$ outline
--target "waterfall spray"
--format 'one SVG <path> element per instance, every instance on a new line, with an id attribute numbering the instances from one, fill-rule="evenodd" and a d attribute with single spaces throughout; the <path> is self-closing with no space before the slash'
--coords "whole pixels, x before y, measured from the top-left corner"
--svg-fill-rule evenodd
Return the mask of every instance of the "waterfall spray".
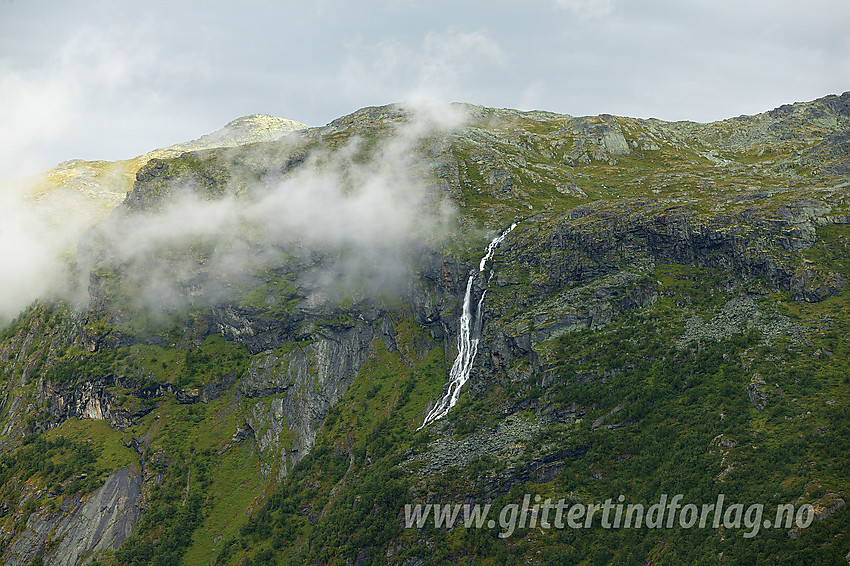
<path id="1" fill-rule="evenodd" d="M 511 231 L 517 226 L 514 222 L 510 227 L 499 235 L 488 244 L 485 254 L 479 262 L 479 272 L 473 272 L 468 278 L 459 325 L 458 346 L 458 354 L 450 370 L 448 390 L 445 394 L 428 413 L 419 429 L 434 421 L 443 417 L 458 401 L 461 388 L 468 380 L 477 351 L 483 325 L 482 307 L 486 292 L 486 287 L 478 301 L 474 318 L 472 317 L 471 300 L 472 288 L 475 277 L 485 269 L 486 263 L 493 255 L 496 249 Z"/>

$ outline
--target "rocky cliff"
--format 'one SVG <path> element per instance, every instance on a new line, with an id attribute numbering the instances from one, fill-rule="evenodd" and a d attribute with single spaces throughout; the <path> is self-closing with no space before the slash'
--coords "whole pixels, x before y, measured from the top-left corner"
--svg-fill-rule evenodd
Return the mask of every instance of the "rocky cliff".
<path id="1" fill-rule="evenodd" d="M 45 300 L 24 312 L 0 338 L 2 372 L 4 560 L 10 563 L 145 563 L 154 559 L 188 563 L 373 562 L 400 564 L 493 557 L 503 562 L 593 556 L 597 562 L 652 563 L 711 553 L 744 562 L 757 555 L 829 560 L 848 551 L 843 503 L 846 426 L 847 292 L 850 210 L 847 143 L 850 93 L 711 124 L 675 123 L 608 116 L 580 117 L 454 105 L 451 120 L 396 105 L 367 109 L 280 140 L 159 157 L 138 168 L 133 189 L 114 213 L 82 242 L 76 264 L 86 299 L 73 303 Z M 700 502 L 722 492 L 734 497 L 829 506 L 810 529 L 764 531 L 760 548 L 722 531 L 589 531 L 583 540 L 573 532 L 522 531 L 514 545 L 485 530 L 404 529 L 400 516 L 405 502 L 510 502 L 523 492 L 595 502 L 619 495 L 651 502 L 660 492 L 681 492 Z M 472 287 L 472 301 L 482 304 L 481 344 L 460 403 L 443 419 L 419 431 L 424 416 L 442 393 L 453 360 L 466 282 L 493 236 L 518 221 Z M 362 220 L 348 224 L 288 217 L 302 199 Z M 24 458 L 37 448 L 46 455 L 37 465 Z M 393 231 L 400 224 L 417 237 L 403 238 Z M 340 189 L 324 201 L 329 182 Z"/>

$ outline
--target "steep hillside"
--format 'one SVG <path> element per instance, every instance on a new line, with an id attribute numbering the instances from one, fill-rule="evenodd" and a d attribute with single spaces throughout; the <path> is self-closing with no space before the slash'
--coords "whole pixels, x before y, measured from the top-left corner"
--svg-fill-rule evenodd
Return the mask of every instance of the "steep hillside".
<path id="1" fill-rule="evenodd" d="M 368 108 L 279 140 L 155 157 L 137 169 L 132 192 L 80 245 L 68 298 L 43 300 L 23 313 L 0 336 L 2 379 L 0 510 L 3 563 L 204 564 L 621 564 L 722 563 L 843 564 L 850 555 L 846 462 L 850 449 L 850 290 L 850 147 L 850 92 L 712 124 L 674 123 L 609 116 L 581 117 L 456 105 L 446 109 Z M 701 526 L 613 527 L 595 518 L 571 527 L 544 515 L 542 503 L 651 505 L 679 494 L 681 506 L 715 504 L 721 494 L 733 512 Z M 492 504 L 491 520 L 474 529 L 426 520 L 407 525 L 412 504 Z M 458 401 L 444 417 L 421 425 L 445 393 L 459 350 L 472 363 Z M 764 520 L 773 520 L 779 505 L 805 510 L 779 527 L 752 518 L 750 504 L 764 504 Z M 535 509 L 513 523 L 505 513 L 524 504 Z"/>

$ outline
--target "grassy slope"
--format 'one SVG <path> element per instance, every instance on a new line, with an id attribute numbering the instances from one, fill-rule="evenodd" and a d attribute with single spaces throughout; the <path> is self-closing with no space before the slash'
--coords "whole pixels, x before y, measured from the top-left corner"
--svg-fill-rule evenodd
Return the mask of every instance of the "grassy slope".
<path id="1" fill-rule="evenodd" d="M 817 501 L 830 493 L 846 494 L 847 415 L 848 291 L 817 304 L 794 303 L 786 293 L 770 293 L 757 299 L 765 311 L 776 310 L 801 326 L 806 339 L 800 344 L 781 335 L 766 343 L 757 332 L 741 332 L 716 343 L 674 345 L 693 314 L 709 322 L 738 290 L 715 290 L 729 275 L 692 266 L 658 265 L 639 275 L 659 282 L 659 301 L 599 329 L 572 333 L 535 346 L 554 364 L 556 378 L 547 389 L 534 382 L 498 380 L 465 396 L 447 420 L 447 432 L 468 439 L 502 421 L 504 408 L 526 406 L 523 418 L 538 422 L 544 410 L 581 406 L 581 420 L 544 427 L 537 437 L 521 446 L 518 466 L 565 447 L 584 457 L 563 460 L 563 469 L 549 482 L 518 485 L 495 502 L 517 502 L 522 493 L 562 496 L 570 493 L 582 501 L 597 502 L 623 493 L 631 501 L 653 502 L 662 493 L 682 493 L 694 501 L 712 501 L 718 492 L 744 502 Z M 161 476 L 148 513 L 130 543 L 103 561 L 133 564 L 183 562 L 261 563 L 344 562 L 360 553 L 375 562 L 420 557 L 431 563 L 460 559 L 472 563 L 666 563 L 712 561 L 721 551 L 730 563 L 763 560 L 804 563 L 836 561 L 848 550 L 846 509 L 818 522 L 795 540 L 780 531 L 766 531 L 749 541 L 738 532 L 687 531 L 521 531 L 505 542 L 487 531 L 403 531 L 398 517 L 402 504 L 415 501 L 487 501 L 487 479 L 507 472 L 507 462 L 496 455 L 422 479 L 398 465 L 413 455 L 427 453 L 431 432 L 416 430 L 427 402 L 438 395 L 448 370 L 442 347 L 417 352 L 417 326 L 402 309 L 394 319 L 400 353 L 376 340 L 370 359 L 325 422 L 314 449 L 280 486 L 260 479 L 262 458 L 250 441 L 229 445 L 245 410 L 231 395 L 203 405 L 182 405 L 164 398 L 122 438 L 147 438 L 146 464 Z M 747 209 L 774 210 L 803 196 L 830 199 L 846 212 L 847 197 L 833 187 L 842 180 L 797 167 L 793 176 L 775 166 L 812 144 L 804 138 L 760 150 L 759 146 L 727 147 L 716 155 L 732 162 L 719 166 L 707 157 L 709 142 L 674 143 L 658 138 L 661 150 L 638 151 L 613 163 L 596 161 L 566 165 L 573 141 L 563 137 L 564 117 L 517 115 L 505 122 L 480 123 L 481 129 L 501 136 L 491 144 L 518 190 L 512 196 L 493 193 L 475 140 L 457 138 L 451 151 L 461 167 L 461 212 L 479 226 L 494 229 L 533 215 L 543 227 L 554 225 L 569 209 L 592 202 L 596 213 L 627 208 L 687 206 L 698 219 Z M 94 354 L 73 348 L 55 353 L 60 365 L 76 364 L 67 375 L 54 368 L 56 383 L 82 370 L 91 377 L 124 373 L 191 389 L 231 371 L 244 371 L 248 353 L 214 337 L 193 350 L 142 344 Z M 92 468 L 92 479 L 137 462 L 116 431 L 85 421 L 71 421 L 43 436 L 45 443 L 68 437 L 71 448 L 49 445 L 57 464 L 76 457 Z M 817 245 L 792 259 L 848 276 L 846 225 L 820 229 Z M 782 387 L 783 395 L 771 395 L 763 412 L 749 405 L 746 387 L 756 372 Z M 17 489 L 16 476 L 45 487 L 62 479 L 52 471 L 7 467 L 5 491 Z M 488 238 L 484 231 L 471 231 L 449 249 L 461 259 L 475 262 Z M 289 300 L 290 282 L 284 278 L 243 296 L 245 304 L 262 304 L 270 294 Z M 643 122 L 618 119 L 628 142 L 652 133 Z M 512 273 L 526 285 L 512 288 L 529 295 L 536 274 Z M 752 202 L 735 197 L 781 189 L 779 193 Z M 55 498 L 46 495 L 27 510 L 56 507 Z M 591 426 L 618 405 L 623 409 L 604 423 L 623 427 Z M 129 331 L 147 330 L 147 321 L 130 318 Z M 576 184 L 587 196 L 557 190 L 565 184 Z M 727 451 L 717 445 L 718 434 L 735 442 Z M 20 378 L 20 367 L 5 377 L 10 388 Z M 494 288 L 487 300 L 495 307 L 504 299 Z M 736 466 L 721 480 L 715 480 L 729 461 Z M 509 318 L 522 319 L 528 313 L 519 307 Z M 20 525 L 26 514 L 6 518 Z M 95 479 L 79 489 L 95 489 Z"/>
<path id="2" fill-rule="evenodd" d="M 558 380 L 544 392 L 535 383 L 495 384 L 471 403 L 467 397 L 448 419 L 457 435 L 484 430 L 502 418 L 496 413 L 506 399 L 534 404 L 544 399 L 549 409 L 579 404 L 587 413 L 578 421 L 548 427 L 524 447 L 526 463 L 556 448 L 585 452 L 581 459 L 569 460 L 553 481 L 521 483 L 495 501 L 481 489 L 505 464 L 488 458 L 423 479 L 400 470 L 399 462 L 426 449 L 429 436 L 397 410 L 385 414 L 384 384 L 374 393 L 367 384 L 385 378 L 385 358 L 379 371 L 369 364 L 329 419 L 312 454 L 297 466 L 292 476 L 230 544 L 230 550 L 219 556 L 220 563 L 233 563 L 245 552 L 257 563 L 297 564 L 306 561 L 341 563 L 362 551 L 376 563 L 384 563 L 388 547 L 394 550 L 393 564 L 416 556 L 436 565 L 451 560 L 485 564 L 525 563 L 533 558 L 549 563 L 715 563 L 720 552 L 729 563 L 839 563 L 848 546 L 846 509 L 812 525 L 798 540 L 788 536 L 785 529 L 763 530 L 756 538 L 744 539 L 742 530 L 556 530 L 523 529 L 505 542 L 495 536 L 498 531 L 436 530 L 428 526 L 423 533 L 401 530 L 399 514 L 404 504 L 416 501 L 519 503 L 525 492 L 555 498 L 571 495 L 580 502 L 600 502 L 623 494 L 628 502 L 657 502 L 662 493 L 685 495 L 684 502 L 713 502 L 720 492 L 731 502 L 764 503 L 769 517 L 778 503 L 825 502 L 827 494 L 848 492 L 845 461 L 847 450 L 847 345 L 850 317 L 846 317 L 847 293 L 818 305 L 804 305 L 816 319 L 826 312 L 844 311 L 831 332 L 809 334 L 812 343 L 802 346 L 780 336 L 765 344 L 757 331 L 744 331 L 723 340 L 680 349 L 671 345 L 701 297 L 693 279 L 712 274 L 663 267 L 665 296 L 650 308 L 622 318 L 603 330 L 576 332 L 557 340 Z M 763 413 L 749 404 L 746 387 L 753 372 L 769 376 L 783 389 L 783 395 L 772 395 Z M 596 428 L 592 423 L 618 405 L 623 409 Z M 825 363 L 811 357 L 821 348 L 834 353 Z M 720 480 L 722 470 L 731 462 L 735 468 Z M 403 387 L 406 383 L 397 372 L 392 381 Z M 600 381 L 587 375 L 613 373 Z M 726 451 L 717 439 L 732 440 Z"/>
<path id="3" fill-rule="evenodd" d="M 723 293 L 720 288 L 730 274 L 691 266 L 658 265 L 645 276 L 659 282 L 659 300 L 651 306 L 619 318 L 603 329 L 577 332 L 536 346 L 557 358 L 555 382 L 544 390 L 536 383 L 489 382 L 485 393 L 467 394 L 449 418 L 449 429 L 462 437 L 498 423 L 502 406 L 528 404 L 532 420 L 541 416 L 541 410 L 582 406 L 583 419 L 548 427 L 524 448 L 526 462 L 559 448 L 585 454 L 581 459 L 567 461 L 555 480 L 521 484 L 494 503 L 519 502 L 523 492 L 555 497 L 571 494 L 579 501 L 598 502 L 623 494 L 629 502 L 656 502 L 662 493 L 684 493 L 686 502 L 713 502 L 720 492 L 730 501 L 766 503 L 768 516 L 778 502 L 829 504 L 829 494 L 847 494 L 847 382 L 848 290 L 819 304 L 796 303 L 785 293 L 770 293 L 757 300 L 765 311 L 786 315 L 803 329 L 802 344 L 782 335 L 766 341 L 759 331 L 742 329 L 720 340 L 675 345 L 693 315 L 710 322 L 726 302 L 745 290 L 740 284 Z M 424 453 L 430 436 L 410 425 L 386 436 L 384 429 L 343 409 L 321 433 L 315 450 L 256 516 L 256 528 L 244 531 L 231 544 L 219 561 L 265 564 L 310 561 L 341 563 L 358 555 L 375 564 L 417 557 L 434 564 L 460 559 L 467 563 L 716 563 L 720 554 L 727 563 L 841 563 L 848 549 L 846 508 L 816 523 L 795 540 L 782 529 L 766 530 L 751 540 L 743 537 L 744 530 L 619 530 L 560 531 L 524 530 L 503 542 L 491 531 L 400 531 L 400 511 L 405 502 L 493 501 L 481 490 L 488 477 L 504 472 L 505 463 L 488 458 L 425 479 L 399 472 L 398 464 L 412 453 Z M 769 212 L 804 197 L 828 198 L 846 211 L 846 196 L 832 188 L 840 178 L 789 177 L 769 167 L 800 148 L 789 143 L 762 154 L 750 147 L 718 154 L 731 162 L 721 166 L 702 156 L 707 147 L 678 145 L 621 158 L 617 164 L 592 163 L 568 169 L 539 146 L 514 173 L 523 194 L 498 201 L 486 193 L 485 178 L 461 141 L 453 152 L 461 164 L 464 212 L 491 227 L 507 226 L 511 219 L 539 213 L 544 223 L 576 205 L 592 201 L 597 211 L 630 205 L 628 199 L 654 199 L 691 210 L 697 220 L 754 206 L 739 195 L 782 189 L 770 198 L 757 197 L 757 209 Z M 792 261 L 813 260 L 822 271 L 848 274 L 843 261 L 847 226 L 830 226 L 819 231 L 817 245 Z M 346 473 L 334 430 L 348 429 L 376 437 L 365 449 L 367 464 L 352 463 Z M 771 394 L 764 412 L 750 405 L 746 388 L 754 374 L 766 376 L 771 387 L 778 384 L 783 394 Z M 588 198 L 562 194 L 552 188 L 566 176 L 576 181 Z M 338 406 L 349 407 L 368 402 L 354 386 Z M 559 124 L 518 123 L 517 127 L 547 135 Z M 376 530 L 370 517 L 357 512 L 365 503 L 372 516 L 393 517 Z M 536 168 L 563 171 L 533 180 L 523 173 Z M 622 409 L 600 427 L 592 424 L 618 406 Z M 347 502 L 341 516 L 333 513 L 338 500 Z M 350 478 L 350 470 L 363 466 L 363 477 Z M 362 372 L 358 379 L 368 383 L 373 376 Z M 502 153 L 520 152 L 507 145 Z"/>

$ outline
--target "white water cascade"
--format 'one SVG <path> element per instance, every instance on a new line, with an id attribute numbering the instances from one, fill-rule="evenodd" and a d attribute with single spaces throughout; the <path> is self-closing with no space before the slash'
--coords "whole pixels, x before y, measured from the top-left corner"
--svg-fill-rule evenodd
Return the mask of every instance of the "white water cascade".
<path id="1" fill-rule="evenodd" d="M 517 226 L 514 222 L 510 227 L 490 242 L 479 264 L 479 271 L 471 274 L 468 279 L 463 304 L 462 314 L 460 318 L 458 342 L 458 354 L 450 370 L 448 390 L 445 394 L 428 413 L 419 429 L 423 428 L 428 424 L 445 416 L 458 401 L 461 388 L 468 380 L 473 363 L 476 356 L 482 328 L 482 306 L 486 293 L 486 287 L 478 301 L 474 319 L 471 310 L 471 294 L 474 278 L 485 269 L 486 262 L 492 257 L 496 249 L 511 231 Z"/>

